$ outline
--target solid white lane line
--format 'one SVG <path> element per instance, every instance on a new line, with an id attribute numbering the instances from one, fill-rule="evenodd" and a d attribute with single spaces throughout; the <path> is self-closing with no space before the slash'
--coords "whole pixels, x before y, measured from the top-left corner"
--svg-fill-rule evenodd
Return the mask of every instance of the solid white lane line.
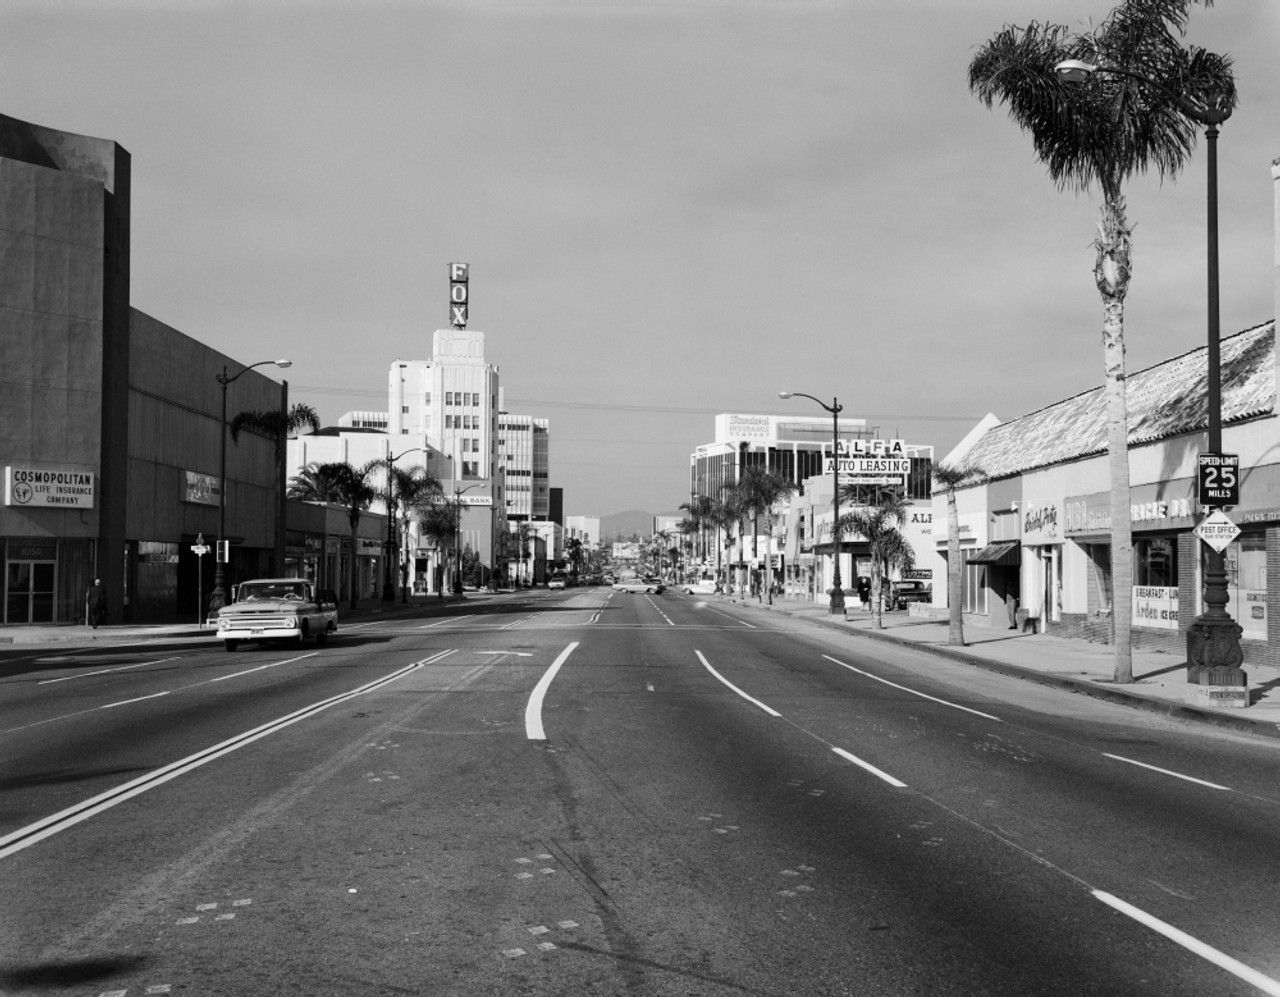
<path id="1" fill-rule="evenodd" d="M 1192 952 L 1252 985 L 1261 991 L 1274 997 L 1280 997 L 1280 981 L 1264 975 L 1233 958 L 1116 897 L 1098 890 L 1092 890 L 1092 895 L 1105 904 L 1159 933 Z"/>
<path id="2" fill-rule="evenodd" d="M 1103 752 L 1103 756 L 1166 775 L 1197 784 L 1208 788 L 1225 791 L 1233 791 L 1231 787 L 1223 786 L 1170 770 L 1161 768 L 1121 756 Z"/>
<path id="3" fill-rule="evenodd" d="M 410 665 L 365 685 L 311 705 L 232 738 L 93 797 L 0 838 L 0 860 L 89 818 L 267 736 L 341 703 L 375 690 L 408 674 L 434 659 L 428 659 Z"/>
<path id="4" fill-rule="evenodd" d="M 553 679 L 561 667 L 578 645 L 578 642 L 573 642 L 566 647 L 540 679 L 534 689 L 526 706 L 525 717 L 526 735 L 528 740 L 545 740 L 546 737 L 541 714 L 543 701 Z"/>
<path id="5" fill-rule="evenodd" d="M 880 677 L 848 664 L 828 655 L 823 655 L 824 658 L 849 670 L 894 688 L 931 701 L 997 722 L 1002 722 L 999 718 L 986 713 L 938 698 L 901 685 Z"/>
<path id="6" fill-rule="evenodd" d="M 758 700 L 752 697 L 726 679 L 711 666 L 701 651 L 695 650 L 695 653 L 704 667 L 718 680 L 738 695 L 750 702 L 771 716 L 780 717 L 780 713 Z"/>
<path id="7" fill-rule="evenodd" d="M 833 746 L 831 751 L 876 776 L 896 788 L 906 788 L 907 784 L 886 773 L 867 762 L 838 747 Z"/>
<path id="8" fill-rule="evenodd" d="M 41 680 L 37 685 L 51 684 L 75 680 L 88 677 L 134 669 L 151 665 L 180 660 L 180 655 L 166 659 L 160 659 L 111 668 L 52 679 Z"/>

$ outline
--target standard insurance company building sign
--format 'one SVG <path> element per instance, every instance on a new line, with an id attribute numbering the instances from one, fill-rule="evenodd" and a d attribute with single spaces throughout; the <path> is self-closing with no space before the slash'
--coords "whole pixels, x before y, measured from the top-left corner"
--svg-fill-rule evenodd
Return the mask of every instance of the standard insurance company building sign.
<path id="1" fill-rule="evenodd" d="M 95 502 L 95 480 L 92 472 L 71 470 L 43 469 L 19 466 L 6 466 L 5 471 L 5 505 L 13 507 L 40 508 L 74 508 L 93 509 Z"/>

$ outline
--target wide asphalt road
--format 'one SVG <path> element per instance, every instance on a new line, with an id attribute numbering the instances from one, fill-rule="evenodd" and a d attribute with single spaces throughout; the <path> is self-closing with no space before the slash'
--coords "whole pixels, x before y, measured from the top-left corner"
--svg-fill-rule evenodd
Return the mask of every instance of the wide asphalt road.
<path id="1" fill-rule="evenodd" d="M 209 640 L 113 647 L 24 647 L 0 659 L 0 994 L 460 995 L 1188 995 L 1280 994 L 1280 755 L 1274 742 L 1192 727 L 743 607 L 678 595 L 647 596 L 575 589 L 471 600 L 411 617 L 348 626 L 325 648 L 249 648 L 230 655 Z"/>

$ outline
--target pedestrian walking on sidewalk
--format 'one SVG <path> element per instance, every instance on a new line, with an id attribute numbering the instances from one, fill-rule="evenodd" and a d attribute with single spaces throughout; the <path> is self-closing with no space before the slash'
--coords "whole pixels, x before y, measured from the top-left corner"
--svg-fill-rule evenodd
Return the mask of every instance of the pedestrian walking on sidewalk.
<path id="1" fill-rule="evenodd" d="M 102 585 L 100 579 L 95 579 L 93 584 L 86 593 L 86 622 L 95 629 L 106 619 L 107 606 L 105 590 Z"/>
<path id="2" fill-rule="evenodd" d="M 871 593 L 871 589 L 870 580 L 865 576 L 858 576 L 856 587 L 858 597 L 863 611 L 869 611 L 870 607 Z"/>

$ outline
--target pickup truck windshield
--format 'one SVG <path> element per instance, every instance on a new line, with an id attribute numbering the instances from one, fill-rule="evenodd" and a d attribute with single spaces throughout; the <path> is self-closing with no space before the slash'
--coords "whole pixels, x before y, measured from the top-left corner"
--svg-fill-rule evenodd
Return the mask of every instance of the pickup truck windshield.
<path id="1" fill-rule="evenodd" d="M 302 600 L 305 596 L 305 587 L 301 584 L 278 583 L 274 584 L 252 584 L 246 583 L 239 588 L 238 601 L 281 600 Z"/>

